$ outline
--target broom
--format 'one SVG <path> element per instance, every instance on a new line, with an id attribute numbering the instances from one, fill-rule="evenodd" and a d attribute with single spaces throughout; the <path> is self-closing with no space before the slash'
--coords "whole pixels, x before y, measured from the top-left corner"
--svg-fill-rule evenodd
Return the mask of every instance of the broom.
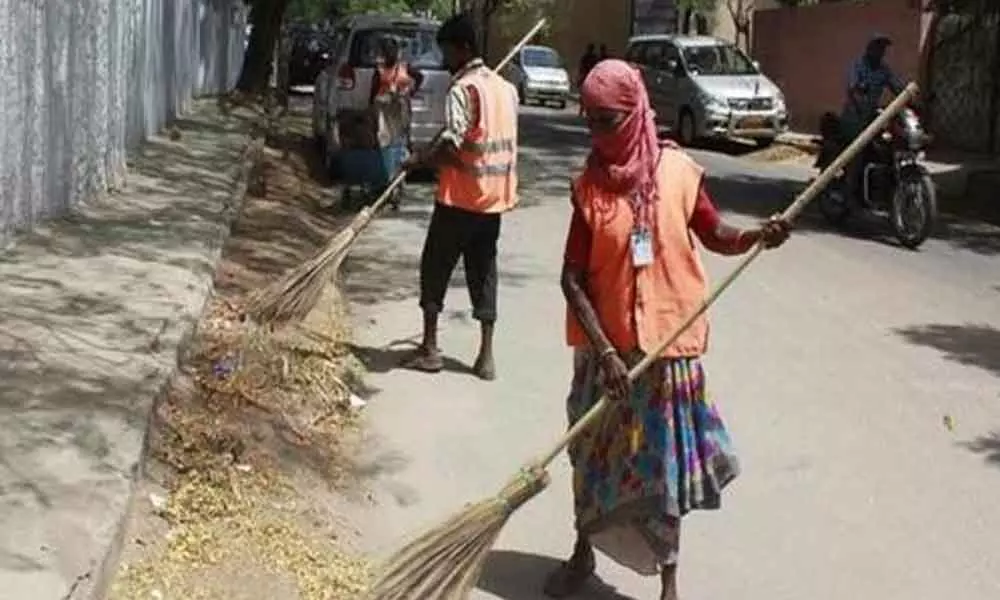
<path id="1" fill-rule="evenodd" d="M 546 468 L 583 430 L 598 422 L 610 400 L 604 395 L 583 417 L 574 424 L 548 453 L 522 469 L 497 495 L 470 506 L 406 546 L 388 559 L 370 591 L 370 600 L 464 600 L 478 580 L 487 557 L 502 529 L 513 512 L 547 487 L 549 480 Z M 811 183 L 780 216 L 788 221 L 793 221 L 805 207 L 861 149 L 869 143 L 910 100 L 918 90 L 916 83 L 910 83 L 900 95 L 838 156 L 836 160 Z M 647 370 L 657 357 L 705 312 L 760 254 L 765 245 L 759 242 L 733 271 L 714 289 L 695 312 L 651 353 L 630 370 L 629 380 L 634 381 Z"/>
<path id="2" fill-rule="evenodd" d="M 252 295 L 248 304 L 247 313 L 257 323 L 275 325 L 301 321 L 311 312 L 318 302 L 325 285 L 335 274 L 356 239 L 406 178 L 406 170 L 400 170 L 373 204 L 361 210 L 348 226 L 331 239 L 323 249 L 304 263 L 285 274 L 282 278 Z M 546 19 L 541 19 L 509 52 L 494 70 L 499 71 L 546 25 Z M 431 150 L 439 142 L 441 133 L 437 133 L 430 144 Z"/>

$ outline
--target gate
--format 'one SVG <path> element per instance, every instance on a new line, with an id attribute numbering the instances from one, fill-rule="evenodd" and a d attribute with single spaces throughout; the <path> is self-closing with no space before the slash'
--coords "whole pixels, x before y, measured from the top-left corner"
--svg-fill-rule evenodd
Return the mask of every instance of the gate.
<path id="1" fill-rule="evenodd" d="M 937 19 L 931 39 L 932 46 L 928 57 L 928 109 L 932 132 L 936 140 L 949 147 L 970 152 L 985 153 L 1000 153 L 998 113 L 1000 112 L 1000 54 L 997 17 L 984 21 L 966 15 L 948 14 Z"/>

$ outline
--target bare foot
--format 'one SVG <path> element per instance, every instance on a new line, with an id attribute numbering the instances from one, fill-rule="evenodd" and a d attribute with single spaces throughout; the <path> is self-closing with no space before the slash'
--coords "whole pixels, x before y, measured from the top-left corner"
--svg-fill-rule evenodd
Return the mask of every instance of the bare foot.
<path id="1" fill-rule="evenodd" d="M 662 588 L 660 600 L 679 600 L 677 581 L 676 575 L 677 571 L 676 565 L 665 566 L 661 576 Z"/>
<path id="2" fill-rule="evenodd" d="M 404 368 L 430 373 L 438 373 L 444 368 L 444 362 L 439 351 L 435 349 L 431 350 L 421 347 L 414 353 L 404 360 L 402 364 Z"/>
<path id="3" fill-rule="evenodd" d="M 495 361 L 491 355 L 484 356 L 480 355 L 476 360 L 473 367 L 473 372 L 481 379 L 487 381 L 492 381 L 496 379 L 496 372 Z"/>
<path id="4" fill-rule="evenodd" d="M 569 561 L 563 563 L 548 576 L 543 590 L 546 595 L 552 598 L 565 598 L 577 594 L 583 587 L 595 571 L 595 558 L 592 550 L 588 548 L 586 551 L 576 551 Z"/>

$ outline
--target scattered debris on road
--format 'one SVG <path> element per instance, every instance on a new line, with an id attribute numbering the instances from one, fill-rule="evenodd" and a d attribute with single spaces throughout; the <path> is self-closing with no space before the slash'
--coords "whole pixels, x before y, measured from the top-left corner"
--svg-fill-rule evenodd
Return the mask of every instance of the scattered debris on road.
<path id="1" fill-rule="evenodd" d="M 111 593 L 112 600 L 148 599 L 353 600 L 361 595 L 370 577 L 367 563 L 351 555 L 348 536 L 329 508 L 338 490 L 354 484 L 346 458 L 365 402 L 352 391 L 360 385 L 360 366 L 346 349 L 350 336 L 336 289 L 330 284 L 314 314 L 297 328 L 271 332 L 253 327 L 245 317 L 241 299 L 251 290 L 311 255 L 340 225 L 319 210 L 324 192 L 311 176 L 306 152 L 308 117 L 292 114 L 281 141 L 286 152 L 266 152 L 256 170 L 267 182 L 246 199 L 216 274 L 216 296 L 209 302 L 167 395 L 158 404 L 150 437 L 149 465 L 120 570 Z"/>

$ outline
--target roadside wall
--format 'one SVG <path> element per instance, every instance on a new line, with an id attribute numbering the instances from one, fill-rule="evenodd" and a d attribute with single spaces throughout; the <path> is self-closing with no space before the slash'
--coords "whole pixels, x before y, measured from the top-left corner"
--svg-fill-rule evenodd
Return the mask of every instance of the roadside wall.
<path id="1" fill-rule="evenodd" d="M 895 41 L 887 56 L 893 68 L 902 79 L 919 79 L 925 31 L 930 22 L 930 15 L 922 11 L 922 0 L 869 0 L 862 3 L 848 2 L 828 3 L 796 8 L 781 8 L 755 11 L 752 32 L 752 55 L 760 62 L 765 73 L 779 85 L 785 94 L 791 114 L 792 127 L 801 131 L 815 132 L 819 117 L 827 110 L 839 111 L 843 101 L 849 66 L 862 52 L 873 32 L 885 33 Z"/>
<path id="2" fill-rule="evenodd" d="M 194 95 L 222 92 L 233 85 L 241 65 L 244 42 L 245 3 L 239 0 L 53 0 L 44 2 L 0 0 L 0 243 L 5 242 L 16 229 L 33 226 L 39 219 L 58 214 L 79 203 L 123 184 L 126 167 L 126 151 L 185 111 Z"/>

